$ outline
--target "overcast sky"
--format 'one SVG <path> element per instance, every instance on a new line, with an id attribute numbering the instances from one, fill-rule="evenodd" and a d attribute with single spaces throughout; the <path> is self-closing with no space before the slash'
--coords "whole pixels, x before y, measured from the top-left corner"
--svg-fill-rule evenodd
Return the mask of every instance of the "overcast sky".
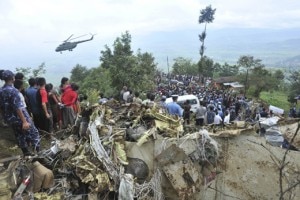
<path id="1" fill-rule="evenodd" d="M 133 37 L 160 31 L 172 31 L 188 29 L 203 29 L 198 23 L 198 19 L 200 10 L 211 4 L 213 8 L 217 9 L 215 16 L 215 21 L 209 25 L 210 29 L 218 29 L 234 27 L 253 28 L 271 28 L 275 29 L 300 28 L 300 0 L 265 0 L 0 0 L 0 44 L 1 46 L 0 67 L 12 67 L 29 66 L 34 67 L 43 62 L 49 67 L 53 64 L 70 62 L 70 66 L 74 63 L 78 63 L 92 67 L 96 67 L 99 63 L 99 57 L 101 48 L 106 44 L 111 45 L 116 37 L 128 30 Z M 79 36 L 88 33 L 96 33 L 95 39 L 88 43 L 81 44 L 72 52 L 68 52 L 61 54 L 53 51 L 60 42 L 64 40 L 72 34 Z M 89 55 L 83 55 L 88 46 L 98 47 L 95 51 Z M 87 60 L 90 62 L 81 63 Z M 59 66 L 63 68 L 67 66 Z"/>

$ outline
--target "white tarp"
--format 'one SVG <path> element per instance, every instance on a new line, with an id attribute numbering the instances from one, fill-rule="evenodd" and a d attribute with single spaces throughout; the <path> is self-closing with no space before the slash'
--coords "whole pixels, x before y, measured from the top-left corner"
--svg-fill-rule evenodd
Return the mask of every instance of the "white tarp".
<path id="1" fill-rule="evenodd" d="M 273 113 L 276 114 L 280 114 L 280 115 L 284 114 L 284 110 L 275 106 L 270 105 L 269 108 L 270 111 L 271 109 Z"/>

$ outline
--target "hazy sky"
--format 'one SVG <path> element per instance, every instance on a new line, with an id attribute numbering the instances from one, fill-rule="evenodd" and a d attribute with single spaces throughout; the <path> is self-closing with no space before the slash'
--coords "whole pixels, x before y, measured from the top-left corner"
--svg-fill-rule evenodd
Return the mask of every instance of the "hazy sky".
<path id="1" fill-rule="evenodd" d="M 233 27 L 256 28 L 269 28 L 280 29 L 300 27 L 300 0 L 295 0 L 173 0 L 0 0 L 0 43 L 1 41 L 0 67 L 7 68 L 23 67 L 27 66 L 34 67 L 43 62 L 49 67 L 55 66 L 66 69 L 65 63 L 69 63 L 73 67 L 75 62 L 92 67 L 99 65 L 100 52 L 105 44 L 111 45 L 116 37 L 128 30 L 133 37 L 160 31 L 174 31 L 188 29 L 203 29 L 198 23 L 200 10 L 211 4 L 213 8 L 217 9 L 214 22 L 209 25 L 210 29 L 217 29 Z M 53 51 L 57 45 L 72 34 L 78 36 L 90 33 L 96 33 L 95 40 L 81 44 L 72 52 L 58 53 Z M 95 48 L 92 52 L 90 48 Z"/>

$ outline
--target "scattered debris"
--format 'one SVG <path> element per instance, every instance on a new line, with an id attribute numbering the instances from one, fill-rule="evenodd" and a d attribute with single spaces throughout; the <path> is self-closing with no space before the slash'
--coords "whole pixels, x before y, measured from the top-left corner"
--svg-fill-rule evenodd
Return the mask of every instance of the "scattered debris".
<path id="1" fill-rule="evenodd" d="M 201 191 L 215 179 L 218 173 L 216 169 L 219 158 L 219 145 L 213 137 L 235 137 L 248 130 L 253 130 L 253 127 L 244 122 L 237 122 L 232 125 L 224 127 L 212 132 L 202 129 L 192 132 L 184 131 L 181 120 L 175 117 L 162 113 L 155 107 L 148 109 L 137 104 L 127 104 L 121 105 L 117 102 L 108 101 L 104 104 L 90 107 L 91 113 L 88 121 L 82 119 L 77 122 L 75 127 L 69 129 L 63 133 L 57 133 L 47 148 L 36 156 L 24 158 L 19 156 L 1 159 L 0 163 L 6 168 L 0 172 L 0 199 L 9 199 L 15 193 L 25 196 L 34 196 L 34 199 L 129 199 L 150 199 L 161 200 L 165 198 L 178 199 L 188 199 Z M 269 121 L 261 121 L 260 125 L 265 128 L 274 125 Z M 266 138 L 273 136 L 274 130 L 266 129 Z M 277 146 L 282 142 L 266 139 Z"/>

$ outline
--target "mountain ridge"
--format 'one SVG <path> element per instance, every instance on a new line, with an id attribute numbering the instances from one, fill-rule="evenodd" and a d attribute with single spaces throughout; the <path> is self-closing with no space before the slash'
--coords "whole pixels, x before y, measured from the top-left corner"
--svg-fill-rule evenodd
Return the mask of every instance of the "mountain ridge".
<path id="1" fill-rule="evenodd" d="M 245 55 L 251 55 L 258 59 L 261 59 L 264 64 L 271 67 L 290 67 L 290 62 L 285 62 L 299 55 L 300 49 L 300 36 L 296 33 L 300 33 L 300 29 L 287 29 L 281 30 L 273 29 L 214 29 L 210 30 L 208 26 L 205 44 L 206 48 L 205 55 L 212 58 L 215 62 L 235 64 L 240 56 Z M 167 57 L 171 60 L 180 56 L 182 57 L 191 58 L 194 62 L 198 61 L 200 57 L 199 53 L 200 43 L 198 36 L 203 30 L 183 30 L 174 32 L 172 31 L 166 31 L 151 33 L 147 35 L 133 37 L 133 46 L 137 46 L 143 51 L 151 52 L 159 64 L 158 66 L 165 69 Z M 295 62 L 292 66 L 300 66 L 300 62 Z"/>

